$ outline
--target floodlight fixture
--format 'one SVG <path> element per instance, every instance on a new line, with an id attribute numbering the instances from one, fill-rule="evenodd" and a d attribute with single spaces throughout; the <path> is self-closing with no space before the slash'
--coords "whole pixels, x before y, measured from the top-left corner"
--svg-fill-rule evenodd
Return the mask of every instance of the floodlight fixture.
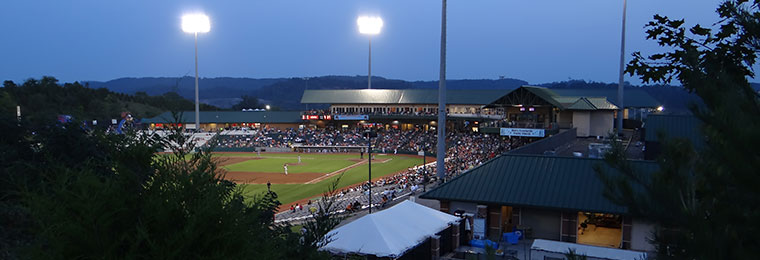
<path id="1" fill-rule="evenodd" d="M 383 21 L 381 17 L 375 16 L 361 16 L 357 18 L 357 23 L 359 27 L 359 32 L 363 34 L 374 35 L 379 34 L 383 26 Z"/>
<path id="2" fill-rule="evenodd" d="M 187 14 L 182 17 L 182 28 L 184 32 L 191 33 L 205 33 L 210 31 L 210 24 L 209 17 L 201 13 L 195 14 Z"/>

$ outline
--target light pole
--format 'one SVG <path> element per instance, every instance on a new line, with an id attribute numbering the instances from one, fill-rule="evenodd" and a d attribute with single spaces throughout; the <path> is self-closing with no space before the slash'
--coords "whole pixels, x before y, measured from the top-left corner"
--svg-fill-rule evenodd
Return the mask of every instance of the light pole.
<path id="1" fill-rule="evenodd" d="M 627 1 L 623 0 L 622 28 L 621 37 L 621 45 L 619 71 L 619 80 L 617 97 L 618 101 L 619 109 L 617 121 L 617 133 L 619 136 L 622 135 L 623 123 L 623 117 L 625 109 L 624 102 L 624 66 L 625 58 L 624 60 L 625 44 L 625 37 L 626 17 L 626 13 Z"/>
<path id="2" fill-rule="evenodd" d="M 184 32 L 189 33 L 193 33 L 195 40 L 195 127 L 196 131 L 200 130 L 199 109 L 199 91 L 198 68 L 198 49 L 197 44 L 198 40 L 198 33 L 205 33 L 210 31 L 210 24 L 208 16 L 204 14 L 187 14 L 182 17 L 182 28 Z"/>
<path id="3" fill-rule="evenodd" d="M 379 34 L 383 25 L 383 21 L 380 17 L 360 16 L 357 20 L 357 25 L 358 23 L 360 33 L 368 35 L 369 39 L 369 47 L 368 70 L 368 89 L 371 89 L 371 39 L 372 35 L 376 35 Z"/>
<path id="4" fill-rule="evenodd" d="M 440 55 L 439 87 L 439 95 L 437 131 L 437 153 L 436 155 L 437 175 L 440 181 L 445 181 L 445 164 L 446 146 L 445 139 L 446 130 L 445 132 L 446 122 L 446 87 L 445 83 L 446 67 L 446 0 L 442 0 L 441 38 Z"/>
<path id="5" fill-rule="evenodd" d="M 428 175 L 427 177 L 426 162 L 426 152 L 424 146 L 423 148 L 423 166 L 422 164 L 423 169 L 422 174 L 423 172 L 423 192 L 426 192 L 426 185 L 428 184 L 429 180 Z M 427 144 L 427 139 L 426 142 Z"/>
<path id="6" fill-rule="evenodd" d="M 365 132 L 368 141 L 367 145 L 368 159 L 368 192 L 369 192 L 368 196 L 369 214 L 373 213 L 372 212 L 372 197 L 371 187 L 372 183 L 371 178 L 371 172 L 372 148 L 371 137 L 377 137 L 377 133 L 374 132 L 370 129 Z"/>

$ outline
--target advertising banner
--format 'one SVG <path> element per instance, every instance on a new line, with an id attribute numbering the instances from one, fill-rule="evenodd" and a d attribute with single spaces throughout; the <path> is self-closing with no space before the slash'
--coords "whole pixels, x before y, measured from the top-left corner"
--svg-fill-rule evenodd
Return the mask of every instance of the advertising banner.
<path id="1" fill-rule="evenodd" d="M 335 115 L 332 117 L 336 120 L 368 120 L 368 115 Z"/>
<path id="2" fill-rule="evenodd" d="M 543 129 L 539 129 L 519 128 L 500 128 L 500 135 L 503 136 L 510 136 L 533 137 L 544 137 L 545 135 L 545 130 Z"/>

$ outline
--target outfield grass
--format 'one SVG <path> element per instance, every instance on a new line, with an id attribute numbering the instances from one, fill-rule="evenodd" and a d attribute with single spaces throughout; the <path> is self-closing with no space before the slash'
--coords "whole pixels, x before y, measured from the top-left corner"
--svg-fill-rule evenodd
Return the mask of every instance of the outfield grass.
<path id="1" fill-rule="evenodd" d="M 349 166 L 356 163 L 347 159 L 358 159 L 357 156 L 345 155 L 338 155 L 331 157 L 324 154 L 302 154 L 301 159 L 302 165 L 291 165 L 298 163 L 298 154 L 266 154 L 261 156 L 262 160 L 252 160 L 225 166 L 223 167 L 229 171 L 256 172 L 274 172 L 278 173 L 283 172 L 283 165 L 288 163 L 288 173 L 304 173 L 309 172 L 326 173 L 330 173 Z M 259 157 L 254 155 L 254 159 Z"/>
<path id="2" fill-rule="evenodd" d="M 288 204 L 298 200 L 315 197 L 321 195 L 338 176 L 336 175 L 315 184 L 272 184 L 272 190 L 277 193 L 282 204 Z M 383 155 L 377 155 L 375 159 L 392 159 L 384 163 L 372 163 L 372 177 L 374 178 L 386 176 L 406 169 L 422 163 L 421 159 L 407 156 Z M 364 164 L 357 167 L 345 171 L 339 183 L 340 188 L 367 181 L 368 175 L 368 165 Z M 350 165 L 356 162 L 346 160 L 358 157 L 355 155 L 333 154 L 302 154 L 303 162 L 306 157 L 315 156 L 316 160 L 322 160 L 333 163 L 337 165 Z M 265 184 L 241 184 L 247 198 L 264 193 L 267 189 Z M 246 164 L 246 167 L 252 167 L 245 171 L 251 171 L 262 172 L 262 168 L 257 166 L 256 163 L 263 163 L 267 160 L 253 160 L 251 165 Z M 297 154 L 273 154 L 272 157 L 288 157 L 293 156 L 297 158 Z M 325 170 L 303 171 L 306 172 L 331 172 L 335 170 Z M 335 166 L 325 167 L 331 169 L 338 167 L 336 170 L 345 167 Z M 281 170 L 283 164 L 275 165 L 273 167 L 277 167 Z M 238 154 L 234 156 L 245 156 L 245 154 Z M 256 156 L 256 154 L 248 154 L 247 156 Z M 228 156 L 228 154 L 219 154 L 222 156 Z M 340 163 L 342 161 L 348 162 L 348 164 Z M 263 153 L 261 157 L 266 157 Z M 271 158 L 275 160 L 281 159 Z M 294 169 L 298 166 L 293 166 Z"/>

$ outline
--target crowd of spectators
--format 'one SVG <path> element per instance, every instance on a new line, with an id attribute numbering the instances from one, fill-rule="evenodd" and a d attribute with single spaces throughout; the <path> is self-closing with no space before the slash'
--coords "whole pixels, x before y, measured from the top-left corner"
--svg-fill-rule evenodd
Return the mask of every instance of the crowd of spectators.
<path id="1" fill-rule="evenodd" d="M 310 129 L 291 129 L 283 130 L 268 128 L 248 130 L 245 132 L 232 135 L 219 135 L 217 146 L 225 148 L 279 147 L 317 146 L 334 147 L 361 147 L 367 145 L 367 140 L 362 129 L 338 129 L 332 128 Z M 395 129 L 377 131 L 377 137 L 372 137 L 373 149 L 382 153 L 414 152 L 423 151 L 431 153 L 436 151 L 437 135 L 436 131 L 426 131 L 418 129 L 406 131 Z M 488 144 L 503 139 L 497 135 L 491 135 L 467 132 L 448 133 L 447 140 L 448 145 L 460 145 L 471 146 L 473 142 Z"/>
<path id="2" fill-rule="evenodd" d="M 343 189 L 338 193 L 338 212 L 353 212 L 367 207 L 370 185 L 372 189 L 373 207 L 384 207 L 388 202 L 392 201 L 398 197 L 416 193 L 428 187 L 434 186 L 440 181 L 436 175 L 436 166 L 433 162 L 429 164 L 411 168 L 399 173 L 388 176 L 372 182 L 366 182 L 360 185 Z M 506 138 L 498 136 L 476 133 L 450 133 L 447 137 L 447 150 L 445 158 L 446 178 L 450 179 L 463 173 L 470 169 L 479 165 L 500 154 L 525 144 L 530 139 Z M 393 140 L 400 139 L 405 141 L 400 143 L 416 144 L 413 140 L 424 138 L 434 141 L 434 133 L 416 132 L 400 132 L 392 131 L 386 136 L 378 135 L 378 139 L 385 140 Z M 307 216 L 309 212 L 292 211 L 277 218 L 285 220 L 294 220 L 301 219 Z M 432 162 L 436 158 L 430 158 Z"/>

